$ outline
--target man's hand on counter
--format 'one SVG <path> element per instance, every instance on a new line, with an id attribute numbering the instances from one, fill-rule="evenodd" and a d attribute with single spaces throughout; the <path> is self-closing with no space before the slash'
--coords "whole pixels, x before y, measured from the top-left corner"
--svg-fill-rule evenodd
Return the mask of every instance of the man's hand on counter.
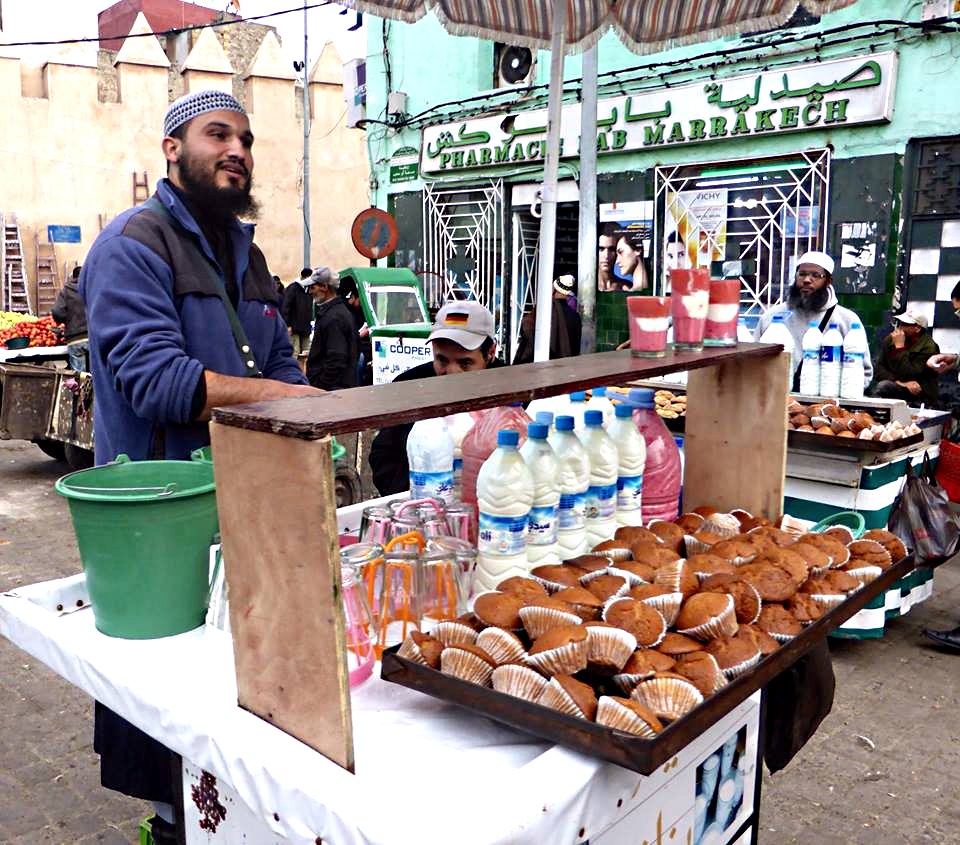
<path id="1" fill-rule="evenodd" d="M 203 421 L 211 419 L 212 408 L 239 404 L 310 395 L 318 395 L 326 392 L 321 389 L 302 384 L 293 384 L 271 379 L 259 379 L 244 377 L 229 376 L 205 370 L 204 375 L 206 390 L 206 399 L 202 412 L 196 419 Z"/>

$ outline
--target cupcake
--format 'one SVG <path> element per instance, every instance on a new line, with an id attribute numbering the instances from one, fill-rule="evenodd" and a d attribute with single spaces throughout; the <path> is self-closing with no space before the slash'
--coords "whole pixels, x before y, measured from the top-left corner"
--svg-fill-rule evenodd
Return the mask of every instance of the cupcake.
<path id="1" fill-rule="evenodd" d="M 871 529 L 865 533 L 861 539 L 879 542 L 887 551 L 890 555 L 892 562 L 898 562 L 907 555 L 907 548 L 898 536 L 889 531 L 881 529 Z"/>
<path id="2" fill-rule="evenodd" d="M 588 644 L 587 629 L 581 625 L 570 625 L 553 628 L 534 641 L 526 659 L 528 664 L 547 675 L 572 674 L 587 668 Z"/>
<path id="3" fill-rule="evenodd" d="M 567 587 L 580 585 L 580 579 L 584 573 L 575 566 L 551 564 L 535 567 L 530 573 L 533 578 L 544 586 L 549 593 L 553 593 Z"/>
<path id="4" fill-rule="evenodd" d="M 639 579 L 640 583 L 654 584 L 656 567 L 650 563 L 641 562 L 636 560 L 629 560 L 616 563 L 616 570 L 629 573 L 633 576 L 634 583 Z"/>
<path id="5" fill-rule="evenodd" d="M 809 575 L 809 567 L 803 556 L 793 551 L 792 548 L 779 548 L 767 550 L 755 559 L 754 564 L 770 564 L 781 569 L 789 575 L 795 586 L 799 587 Z"/>
<path id="6" fill-rule="evenodd" d="M 491 656 L 498 666 L 513 663 L 522 663 L 526 655 L 526 651 L 518 637 L 514 633 L 495 627 L 490 627 L 483 630 L 477 637 L 476 644 Z"/>
<path id="7" fill-rule="evenodd" d="M 443 648 L 440 659 L 440 669 L 444 673 L 481 686 L 488 686 L 493 672 L 496 667 L 495 660 L 480 647 L 473 645 L 462 644 Z"/>
<path id="8" fill-rule="evenodd" d="M 525 666 L 513 664 L 499 666 L 493 670 L 491 678 L 493 689 L 533 703 L 537 703 L 548 681 L 536 671 Z"/>
<path id="9" fill-rule="evenodd" d="M 631 547 L 631 552 L 633 560 L 649 565 L 655 568 L 660 565 L 662 561 L 659 554 L 662 551 L 667 551 L 676 554 L 673 550 L 669 549 L 661 542 L 658 540 L 643 540 L 633 543 Z"/>
<path id="10" fill-rule="evenodd" d="M 847 545 L 855 540 L 855 538 L 851 530 L 845 526 L 841 525 L 835 525 L 823 532 L 823 535 L 839 541 L 844 545 Z"/>
<path id="11" fill-rule="evenodd" d="M 759 550 L 756 545 L 747 538 L 741 535 L 737 535 L 720 541 L 712 546 L 710 550 L 711 555 L 724 559 L 736 566 L 752 561 L 757 555 Z"/>
<path id="12" fill-rule="evenodd" d="M 849 573 L 839 570 L 830 570 L 821 577 L 829 584 L 833 587 L 846 593 L 854 592 L 860 588 L 861 582 L 855 577 Z"/>
<path id="13" fill-rule="evenodd" d="M 737 622 L 742 625 L 752 624 L 757 620 L 762 606 L 762 602 L 758 592 L 749 581 L 736 577 L 731 580 L 721 583 L 715 583 L 709 587 L 704 587 L 704 592 L 715 592 L 724 593 L 731 596 L 734 601 L 734 608 Z"/>
<path id="14" fill-rule="evenodd" d="M 625 577 L 609 574 L 605 574 L 591 580 L 585 584 L 586 589 L 605 602 L 612 597 L 624 595 L 628 589 L 628 583 Z"/>
<path id="15" fill-rule="evenodd" d="M 706 641 L 718 636 L 731 635 L 736 632 L 737 624 L 733 597 L 725 594 L 707 592 L 693 595 L 685 601 L 676 620 L 677 633 L 703 641 Z"/>
<path id="16" fill-rule="evenodd" d="M 672 592 L 681 592 L 686 599 L 699 590 L 700 582 L 684 559 L 661 565 L 656 571 L 654 583 L 667 588 Z"/>
<path id="17" fill-rule="evenodd" d="M 605 573 L 611 562 L 609 557 L 598 554 L 586 554 L 565 561 L 565 565 L 575 567 L 583 572 L 580 579 L 581 583 L 589 578 L 590 574 L 601 574 Z"/>
<path id="18" fill-rule="evenodd" d="M 656 609 L 663 617 L 668 627 L 674 624 L 684 599 L 683 594 L 679 592 L 671 592 L 668 588 L 653 584 L 644 584 L 629 591 L 627 596 L 640 601 Z"/>
<path id="19" fill-rule="evenodd" d="M 679 554 L 683 552 L 684 533 L 683 529 L 673 523 L 659 520 L 653 520 L 647 527 L 652 532 L 661 540 L 666 547 L 671 549 Z"/>
<path id="20" fill-rule="evenodd" d="M 653 712 L 638 702 L 628 699 L 611 696 L 602 696 L 597 703 L 596 723 L 626 733 L 646 738 L 654 738 L 662 729 L 662 724 Z"/>
<path id="21" fill-rule="evenodd" d="M 625 560 L 631 558 L 631 549 L 630 544 L 620 540 L 612 539 L 601 542 L 592 548 L 591 554 L 598 555 L 602 555 L 613 561 Z"/>
<path id="22" fill-rule="evenodd" d="M 873 566 L 877 566 L 884 570 L 890 567 L 892 563 L 891 555 L 883 545 L 876 541 L 868 539 L 862 539 L 851 543 L 848 547 L 850 558 Z"/>
<path id="23" fill-rule="evenodd" d="M 553 628 L 565 625 L 579 625 L 583 620 L 568 603 L 553 597 L 548 597 L 534 600 L 530 603 L 520 608 L 519 615 L 523 626 L 531 640 L 535 640 Z"/>
<path id="24" fill-rule="evenodd" d="M 658 611 L 643 602 L 628 598 L 618 598 L 608 602 L 603 611 L 603 621 L 629 632 L 636 638 L 638 646 L 649 648 L 657 645 L 663 638 L 667 627 L 664 619 Z"/>
<path id="25" fill-rule="evenodd" d="M 670 671 L 675 664 L 674 659 L 653 649 L 639 649 L 631 655 L 619 673 L 613 676 L 613 681 L 625 694 L 629 694 L 640 681 L 653 677 L 656 673 Z"/>
<path id="26" fill-rule="evenodd" d="M 607 574 L 617 577 L 623 578 L 627 583 L 628 589 L 648 582 L 642 577 L 627 569 L 623 569 L 620 562 L 611 562 L 611 567 L 607 570 Z M 622 563 L 628 563 L 633 561 L 625 561 Z"/>
<path id="27" fill-rule="evenodd" d="M 521 630 L 523 625 L 519 612 L 524 602 L 518 595 L 493 591 L 479 594 L 475 599 L 473 611 L 474 615 L 484 627 L 491 626 L 513 631 Z"/>
<path id="28" fill-rule="evenodd" d="M 731 559 L 710 552 L 691 555 L 687 559 L 687 564 L 701 582 L 711 575 L 719 573 L 735 574 L 736 566 Z"/>
<path id="29" fill-rule="evenodd" d="M 842 603 L 846 598 L 846 593 L 836 588 L 823 577 L 809 578 L 801 587 L 801 592 L 809 595 L 822 605 L 827 612 Z"/>
<path id="30" fill-rule="evenodd" d="M 802 632 L 802 625 L 791 612 L 781 605 L 775 604 L 764 604 L 756 624 L 758 628 L 768 634 L 780 643 L 787 642 Z"/>
<path id="31" fill-rule="evenodd" d="M 676 658 L 682 655 L 702 650 L 703 648 L 703 643 L 690 637 L 674 632 L 668 632 L 662 641 L 655 649 L 661 653 Z"/>
<path id="32" fill-rule="evenodd" d="M 714 656 L 720 668 L 728 679 L 736 678 L 757 664 L 761 657 L 760 649 L 753 638 L 747 633 L 740 634 L 739 630 L 734 635 L 718 637 L 706 645 L 706 652 Z"/>
<path id="33" fill-rule="evenodd" d="M 705 518 L 705 520 L 700 530 L 720 536 L 722 538 L 729 538 L 739 534 L 741 530 L 740 522 L 734 515 L 727 513 L 715 513 Z"/>
<path id="34" fill-rule="evenodd" d="M 602 672 L 620 671 L 637 647 L 637 641 L 633 634 L 603 622 L 589 622 L 585 624 L 588 635 L 588 663 L 595 669 Z"/>
<path id="35" fill-rule="evenodd" d="M 569 675 L 559 674 L 551 678 L 544 689 L 537 703 L 541 705 L 565 714 L 590 721 L 594 720 L 597 710 L 597 698 L 593 689 L 588 685 L 575 679 Z"/>
<path id="36" fill-rule="evenodd" d="M 852 559 L 840 570 L 854 577 L 863 585 L 869 584 L 881 575 L 884 571 L 878 566 L 874 566 L 858 560 Z"/>
<path id="37" fill-rule="evenodd" d="M 678 659 L 673 671 L 693 683 L 705 698 L 713 694 L 726 685 L 727 681 L 715 657 L 706 651 L 701 650 L 689 653 Z"/>
<path id="38" fill-rule="evenodd" d="M 651 540 L 659 543 L 659 537 L 654 533 L 646 528 L 638 526 L 622 526 L 617 528 L 614 534 L 614 539 L 632 544 L 643 540 Z"/>
<path id="39" fill-rule="evenodd" d="M 673 522 L 682 529 L 685 535 L 693 534 L 703 526 L 705 519 L 702 515 L 691 512 L 682 515 Z"/>
<path id="40" fill-rule="evenodd" d="M 791 546 L 798 538 L 773 526 L 768 525 L 752 529 L 748 533 L 760 537 L 765 538 L 780 548 Z"/>
<path id="41" fill-rule="evenodd" d="M 714 544 L 726 539 L 724 536 L 702 529 L 692 535 L 687 535 L 685 539 L 687 553 L 688 555 L 708 552 Z"/>
<path id="42" fill-rule="evenodd" d="M 673 673 L 658 673 L 651 678 L 640 682 L 631 693 L 631 699 L 650 709 L 658 718 L 672 721 L 680 718 L 703 702 L 703 696 L 693 683 L 681 675 Z"/>
<path id="43" fill-rule="evenodd" d="M 458 619 L 440 621 L 435 625 L 430 633 L 445 646 L 461 644 L 475 644 L 479 632 L 471 625 Z"/>
<path id="44" fill-rule="evenodd" d="M 839 567 L 845 564 L 849 559 L 850 554 L 846 546 L 835 538 L 815 532 L 811 532 L 801 535 L 798 541 L 816 546 L 831 557 L 833 567 Z"/>
<path id="45" fill-rule="evenodd" d="M 820 548 L 804 541 L 799 541 L 788 550 L 799 555 L 804 559 L 810 574 L 815 575 L 820 574 L 830 568 L 832 564 L 832 559 L 828 553 Z"/>
<path id="46" fill-rule="evenodd" d="M 397 652 L 399 656 L 411 661 L 436 669 L 440 669 L 440 657 L 445 645 L 441 641 L 433 637 L 414 630 L 410 632 Z"/>
<path id="47" fill-rule="evenodd" d="M 765 631 L 755 625 L 742 625 L 739 630 L 739 633 L 751 637 L 761 652 L 761 658 L 776 651 L 779 647 L 779 643 Z"/>
<path id="48" fill-rule="evenodd" d="M 552 598 L 567 603 L 580 618 L 585 621 L 598 619 L 604 602 L 592 592 L 582 587 L 570 587 L 556 592 Z"/>
<path id="49" fill-rule="evenodd" d="M 824 607 L 811 596 L 807 594 L 799 593 L 791 598 L 787 606 L 789 610 L 802 625 L 808 625 L 820 618 L 824 612 Z"/>
<path id="50" fill-rule="evenodd" d="M 769 563 L 762 563 L 758 561 L 741 566 L 738 571 L 738 576 L 747 581 L 754 587 L 764 603 L 786 601 L 797 592 L 797 585 L 791 577 L 784 569 Z"/>
<path id="51" fill-rule="evenodd" d="M 531 578 L 520 576 L 512 576 L 497 584 L 496 590 L 500 592 L 513 594 L 518 596 L 527 601 L 540 597 L 546 597 L 548 594 L 546 588 L 539 582 Z"/>

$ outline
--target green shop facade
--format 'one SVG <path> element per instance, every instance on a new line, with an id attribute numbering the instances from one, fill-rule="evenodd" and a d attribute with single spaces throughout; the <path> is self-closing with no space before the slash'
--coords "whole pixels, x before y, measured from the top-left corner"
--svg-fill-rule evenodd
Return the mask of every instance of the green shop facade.
<path id="1" fill-rule="evenodd" d="M 960 320 L 953 314 L 949 293 L 960 277 L 960 99 L 956 95 L 960 40 L 954 20 L 936 17 L 941 4 L 864 1 L 816 20 L 801 12 L 783 29 L 714 41 L 642 57 L 630 53 L 611 32 L 600 41 L 596 147 L 600 239 L 642 245 L 641 258 L 631 267 L 628 255 L 598 277 L 596 348 L 609 350 L 626 337 L 625 298 L 632 291 L 661 292 L 672 266 L 709 266 L 713 275 L 741 278 L 741 313 L 750 321 L 786 294 L 799 253 L 822 248 L 836 259 L 835 283 L 841 302 L 860 313 L 875 341 L 889 325 L 889 316 L 908 305 L 926 315 L 943 350 L 960 352 Z M 513 48 L 483 40 L 450 36 L 430 15 L 414 25 L 371 20 L 367 74 L 367 131 L 373 203 L 394 213 L 399 225 L 398 249 L 387 263 L 411 268 L 422 280 L 431 308 L 456 295 L 477 298 L 494 311 L 505 358 L 514 351 L 521 316 L 533 305 L 539 238 L 539 187 L 545 150 L 548 53 L 534 54 L 522 80 L 501 71 Z M 581 127 L 581 56 L 566 58 L 555 274 L 577 273 Z M 398 100 L 390 92 L 406 93 L 404 110 L 390 113 Z"/>

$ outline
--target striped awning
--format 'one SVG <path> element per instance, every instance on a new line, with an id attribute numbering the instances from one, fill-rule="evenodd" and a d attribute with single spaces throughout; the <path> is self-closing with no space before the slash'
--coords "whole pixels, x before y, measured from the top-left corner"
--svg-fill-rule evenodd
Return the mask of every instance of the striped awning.
<path id="1" fill-rule="evenodd" d="M 798 0 L 567 0 L 568 14 L 566 39 L 568 52 L 577 52 L 594 45 L 608 29 L 614 29 L 629 48 L 638 53 L 653 53 L 669 47 L 704 41 L 739 32 L 748 27 L 753 30 L 772 29 L 787 21 L 799 5 Z M 450 33 L 477 37 L 535 48 L 550 49 L 553 0 L 341 0 L 341 5 L 348 5 L 373 15 L 412 23 L 433 10 Z M 803 0 L 804 9 L 817 16 L 850 5 L 856 0 Z"/>

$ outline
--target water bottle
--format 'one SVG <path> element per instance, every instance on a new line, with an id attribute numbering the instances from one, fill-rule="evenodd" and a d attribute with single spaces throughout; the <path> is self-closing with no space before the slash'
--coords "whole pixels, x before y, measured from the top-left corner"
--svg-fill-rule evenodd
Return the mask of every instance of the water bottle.
<path id="1" fill-rule="evenodd" d="M 584 417 L 587 407 L 585 391 L 578 391 L 569 394 L 569 403 L 566 409 L 563 413 L 574 418 L 574 430 L 578 432 L 582 431 L 584 424 Z"/>
<path id="2" fill-rule="evenodd" d="M 526 544 L 527 559 L 531 567 L 549 564 L 558 564 L 560 560 L 557 539 L 557 522 L 560 497 L 559 478 L 560 471 L 556 455 L 547 440 L 548 426 L 540 422 L 533 422 L 528 427 L 528 438 L 519 451 L 533 478 L 534 496 L 530 512 Z"/>
<path id="3" fill-rule="evenodd" d="M 822 336 L 817 320 L 809 321 L 809 327 L 802 337 L 802 357 L 799 387 L 800 393 L 804 395 L 820 396 L 820 351 Z"/>
<path id="4" fill-rule="evenodd" d="M 852 321 L 850 328 L 843 342 L 841 357 L 841 374 L 840 397 L 850 399 L 858 399 L 863 397 L 864 391 L 864 368 L 867 345 L 866 335 L 859 321 Z"/>
<path id="5" fill-rule="evenodd" d="M 791 374 L 795 372 L 797 366 L 795 342 L 789 328 L 785 325 L 786 315 L 782 313 L 774 314 L 770 324 L 761 335 L 759 339 L 761 343 L 781 344 L 791 356 Z"/>
<path id="6" fill-rule="evenodd" d="M 530 420 L 519 402 L 509 405 L 481 411 L 480 418 L 464 437 L 461 449 L 463 458 L 463 464 L 461 482 L 461 498 L 464 503 L 473 504 L 477 502 L 477 478 L 480 467 L 496 448 L 499 429 L 512 429 L 520 432 L 520 443 L 525 442 L 527 427 Z"/>
<path id="7" fill-rule="evenodd" d="M 826 397 L 839 397 L 840 391 L 843 339 L 836 322 L 830 322 L 827 330 L 823 335 L 820 348 L 820 395 Z"/>
<path id="8" fill-rule="evenodd" d="M 591 390 L 591 396 L 586 405 L 586 410 L 599 410 L 603 415 L 603 427 L 607 429 L 614 416 L 614 406 L 607 396 L 607 387 L 598 387 Z"/>
<path id="9" fill-rule="evenodd" d="M 461 498 L 462 484 L 462 443 L 466 434 L 476 423 L 471 413 L 461 412 L 447 417 L 448 428 L 454 443 L 453 460 L 454 499 L 458 502 Z"/>
<path id="10" fill-rule="evenodd" d="M 682 475 L 679 450 L 673 436 L 655 410 L 654 390 L 644 388 L 630 390 L 628 402 L 633 408 L 633 420 L 644 439 L 646 448 L 646 457 L 643 480 L 642 515 L 645 524 L 654 519 L 672 521 L 678 517 Z"/>
<path id="11" fill-rule="evenodd" d="M 603 413 L 598 410 L 586 410 L 583 429 L 578 435 L 587 453 L 590 464 L 590 482 L 587 492 L 585 506 L 585 523 L 587 544 L 591 547 L 602 541 L 611 539 L 616 528 L 617 485 L 619 457 L 616 445 L 603 428 Z"/>
<path id="12" fill-rule="evenodd" d="M 608 427 L 607 432 L 618 448 L 617 506 L 616 521 L 618 525 L 643 526 L 642 501 L 643 477 L 646 459 L 646 448 L 644 440 L 633 421 L 633 409 L 628 403 L 621 403 L 615 407 L 615 417 Z"/>
<path id="13" fill-rule="evenodd" d="M 585 553 L 587 549 L 585 522 L 585 506 L 586 494 L 590 484 L 590 462 L 586 451 L 574 432 L 574 418 L 567 415 L 561 415 L 555 419 L 556 430 L 549 439 L 559 463 L 560 499 L 558 514 L 558 540 L 561 558 L 565 560 Z"/>
<path id="14" fill-rule="evenodd" d="M 454 501 L 453 461 L 454 443 L 445 419 L 441 417 L 417 421 L 413 426 L 407 440 L 407 451 L 411 498 L 416 499 L 430 497 L 450 504 Z"/>
<path id="15" fill-rule="evenodd" d="M 519 432 L 512 429 L 498 431 L 496 448 L 479 469 L 476 485 L 479 514 L 478 537 L 478 550 L 475 585 L 477 591 L 492 590 L 501 581 L 509 577 L 527 574 L 530 568 L 527 558 L 526 547 L 529 514 L 534 500 L 534 483 L 532 475 L 518 449 Z"/>

